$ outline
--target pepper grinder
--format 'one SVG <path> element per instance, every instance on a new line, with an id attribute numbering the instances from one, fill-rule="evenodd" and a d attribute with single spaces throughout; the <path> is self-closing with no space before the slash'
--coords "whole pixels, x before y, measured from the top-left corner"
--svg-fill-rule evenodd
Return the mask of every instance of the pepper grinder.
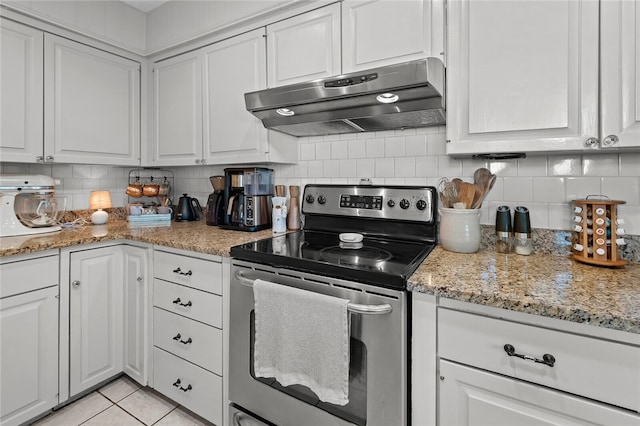
<path id="1" fill-rule="evenodd" d="M 511 221 L 511 214 L 509 206 L 498 206 L 496 214 L 496 221 L 495 230 L 497 239 L 496 240 L 496 251 L 499 253 L 510 253 L 512 250 L 512 243 L 511 234 L 512 230 Z"/>
<path id="2" fill-rule="evenodd" d="M 300 206 L 299 201 L 300 191 L 300 187 L 296 185 L 291 185 L 293 186 L 289 186 L 290 197 L 289 208 L 287 218 L 287 230 L 300 230 L 301 228 Z"/>
<path id="3" fill-rule="evenodd" d="M 533 250 L 533 244 L 531 234 L 531 229 L 529 211 L 525 206 L 516 206 L 514 213 L 514 224 L 513 228 L 514 232 L 514 244 L 516 253 L 522 255 L 530 255 Z"/>

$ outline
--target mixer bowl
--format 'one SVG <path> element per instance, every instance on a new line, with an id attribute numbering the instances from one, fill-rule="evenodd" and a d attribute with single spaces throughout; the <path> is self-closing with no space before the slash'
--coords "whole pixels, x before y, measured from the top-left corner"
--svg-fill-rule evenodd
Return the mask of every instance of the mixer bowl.
<path id="1" fill-rule="evenodd" d="M 66 204 L 66 197 L 56 197 L 50 194 L 37 194 L 31 193 L 29 194 L 20 194 L 15 197 L 15 212 L 18 218 L 23 224 L 32 228 L 47 227 L 56 225 L 57 221 L 65 210 Z"/>

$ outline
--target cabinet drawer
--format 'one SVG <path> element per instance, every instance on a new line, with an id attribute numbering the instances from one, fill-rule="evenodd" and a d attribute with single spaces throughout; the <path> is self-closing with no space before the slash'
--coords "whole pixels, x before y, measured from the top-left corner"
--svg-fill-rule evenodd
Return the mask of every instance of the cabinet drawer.
<path id="1" fill-rule="evenodd" d="M 222 328 L 222 297 L 214 294 L 204 292 L 187 287 L 159 280 L 154 280 L 154 306 L 162 308 L 166 310 L 213 326 L 218 328 Z"/>
<path id="2" fill-rule="evenodd" d="M 59 260 L 58 256 L 48 256 L 46 257 L 20 261 L 2 263 L 0 267 L 0 296 L 2 298 L 51 286 L 58 285 L 59 281 Z"/>
<path id="3" fill-rule="evenodd" d="M 163 310 L 159 308 L 154 308 L 154 345 L 174 354 L 217 374 L 222 375 L 222 330 Z"/>
<path id="4" fill-rule="evenodd" d="M 213 293 L 222 295 L 222 267 L 221 263 L 170 253 L 159 251 L 154 251 L 154 277 Z"/>
<path id="5" fill-rule="evenodd" d="M 531 382 L 573 393 L 637 411 L 640 407 L 640 348 L 578 335 L 445 309 L 438 309 L 438 345 L 440 358 L 455 361 Z M 508 344 L 514 347 L 516 353 L 542 359 L 544 354 L 551 354 L 555 359 L 554 367 L 508 355 L 504 348 Z"/>
<path id="6" fill-rule="evenodd" d="M 222 425 L 222 378 L 212 373 L 183 360 L 160 349 L 154 347 L 154 386 L 156 390 L 217 425 Z"/>

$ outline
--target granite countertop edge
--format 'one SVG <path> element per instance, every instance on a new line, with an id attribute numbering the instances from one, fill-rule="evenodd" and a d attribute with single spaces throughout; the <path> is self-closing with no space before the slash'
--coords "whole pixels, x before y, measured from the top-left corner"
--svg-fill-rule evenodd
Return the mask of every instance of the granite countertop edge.
<path id="1" fill-rule="evenodd" d="M 561 251 L 554 253 L 537 253 L 531 256 L 497 254 L 491 245 L 484 245 L 479 252 L 472 254 L 451 253 L 438 245 L 408 280 L 408 290 L 450 299 L 612 329 L 632 333 L 640 334 L 640 264 L 632 263 L 623 268 L 604 268 L 577 262 Z M 205 225 L 204 221 L 179 223 L 172 222 L 155 227 L 130 225 L 126 220 L 115 220 L 105 225 L 88 225 L 75 227 L 52 233 L 18 237 L 4 237 L 0 239 L 0 256 L 2 257 L 118 240 L 129 240 L 212 255 L 228 257 L 232 246 L 271 237 L 272 229 L 255 232 L 228 230 Z"/>

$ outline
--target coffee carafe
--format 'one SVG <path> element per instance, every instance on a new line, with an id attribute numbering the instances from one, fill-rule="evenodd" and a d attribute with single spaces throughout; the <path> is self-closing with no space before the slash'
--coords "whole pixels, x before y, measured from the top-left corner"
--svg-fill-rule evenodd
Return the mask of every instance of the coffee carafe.
<path id="1" fill-rule="evenodd" d="M 273 195 L 273 170 L 265 168 L 252 167 L 254 168 L 231 168 L 225 169 L 225 192 L 224 223 L 222 227 L 230 229 L 249 231 L 255 231 L 270 228 L 272 224 L 271 211 L 271 199 Z"/>
<path id="2" fill-rule="evenodd" d="M 215 191 L 209 195 L 205 212 L 206 224 L 212 226 L 223 225 L 225 217 L 225 204 L 224 200 L 225 184 L 225 176 L 211 176 L 210 181 Z"/>

